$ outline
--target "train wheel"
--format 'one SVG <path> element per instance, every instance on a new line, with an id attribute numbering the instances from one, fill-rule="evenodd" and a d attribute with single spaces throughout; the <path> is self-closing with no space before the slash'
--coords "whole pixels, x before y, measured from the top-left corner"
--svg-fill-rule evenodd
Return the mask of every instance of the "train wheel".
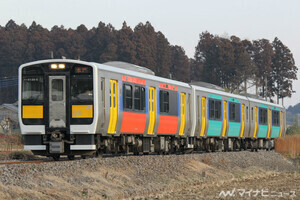
<path id="1" fill-rule="evenodd" d="M 215 152 L 216 144 L 214 143 L 213 142 L 210 146 L 211 152 Z"/>
<path id="2" fill-rule="evenodd" d="M 53 160 L 58 161 L 59 161 L 60 157 L 60 155 L 54 155 L 52 156 Z"/>
<path id="3" fill-rule="evenodd" d="M 67 156 L 69 160 L 74 160 L 75 159 L 75 155 L 69 155 Z"/>

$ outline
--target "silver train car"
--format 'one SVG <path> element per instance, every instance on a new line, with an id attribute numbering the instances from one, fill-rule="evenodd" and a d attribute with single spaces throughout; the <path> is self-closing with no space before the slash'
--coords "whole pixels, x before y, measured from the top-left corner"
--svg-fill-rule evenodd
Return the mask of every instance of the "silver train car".
<path id="1" fill-rule="evenodd" d="M 34 154 L 53 157 L 57 161 L 61 155 L 67 155 L 71 160 L 76 155 L 86 156 L 107 153 L 142 153 L 146 154 L 154 152 L 161 154 L 192 151 L 213 151 L 220 150 L 227 151 L 247 149 L 256 150 L 274 148 L 274 138 L 284 137 L 286 128 L 284 107 L 264 101 L 208 88 L 155 76 L 153 72 L 146 68 L 123 62 L 110 62 L 102 64 L 65 59 L 53 59 L 32 62 L 21 65 L 19 69 L 19 120 L 24 142 L 24 150 L 31 150 Z"/>

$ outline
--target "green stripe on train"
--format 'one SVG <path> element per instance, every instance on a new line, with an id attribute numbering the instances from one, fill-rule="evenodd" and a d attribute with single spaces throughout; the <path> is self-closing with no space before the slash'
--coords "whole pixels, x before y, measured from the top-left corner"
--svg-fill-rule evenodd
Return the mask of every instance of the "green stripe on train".
<path id="1" fill-rule="evenodd" d="M 263 104 L 259 104 L 259 107 L 263 108 L 267 108 L 267 105 Z"/>
<path id="2" fill-rule="evenodd" d="M 240 100 L 238 99 L 233 98 L 229 98 L 230 103 L 231 102 L 240 103 Z"/>
<path id="3" fill-rule="evenodd" d="M 210 98 L 217 99 L 221 100 L 223 98 L 219 95 L 213 94 L 208 94 L 209 99 Z"/>

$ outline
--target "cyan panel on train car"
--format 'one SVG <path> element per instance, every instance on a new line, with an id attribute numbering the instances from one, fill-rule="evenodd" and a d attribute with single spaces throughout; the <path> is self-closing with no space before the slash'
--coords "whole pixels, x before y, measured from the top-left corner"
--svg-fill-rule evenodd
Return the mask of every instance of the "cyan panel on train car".
<path id="1" fill-rule="evenodd" d="M 280 131 L 280 126 L 281 122 L 280 120 L 280 116 L 278 116 L 279 123 L 278 126 L 276 126 L 273 124 L 273 120 L 272 121 L 272 133 L 271 138 L 275 138 L 279 137 Z M 275 107 L 272 107 L 272 110 L 274 110 L 280 112 L 279 108 Z M 271 116 L 272 120 L 273 118 L 273 113 L 272 111 L 271 113 L 272 118 Z M 280 115 L 279 112 L 278 114 Z"/>
<path id="2" fill-rule="evenodd" d="M 233 122 L 229 120 L 229 124 L 228 131 L 228 137 L 239 137 L 240 134 L 241 124 L 240 122 Z M 239 117 L 241 120 L 241 107 L 240 100 L 238 99 L 233 98 L 229 98 L 229 102 L 238 103 L 239 105 Z M 229 112 L 230 107 L 228 103 L 228 110 L 227 115 L 228 113 L 228 119 L 229 119 L 229 115 L 230 111 Z"/>
<path id="3" fill-rule="evenodd" d="M 259 129 L 258 133 L 258 137 L 263 137 L 263 138 L 267 137 L 268 129 L 268 120 L 269 120 L 267 116 L 267 123 L 265 124 L 260 124 L 260 112 L 258 112 Z M 268 109 L 267 106 L 268 105 L 260 104 L 259 103 L 259 108 Z M 268 117 L 268 114 L 267 115 Z"/>
<path id="4" fill-rule="evenodd" d="M 209 108 L 209 99 L 222 100 L 222 97 L 220 95 L 212 94 L 208 94 L 207 109 L 207 120 L 208 118 L 209 120 L 208 123 L 208 127 L 207 136 L 220 136 L 221 134 L 222 127 L 223 115 L 223 106 L 221 102 L 221 110 L 220 112 L 221 116 L 221 120 L 214 120 L 209 119 Z"/>

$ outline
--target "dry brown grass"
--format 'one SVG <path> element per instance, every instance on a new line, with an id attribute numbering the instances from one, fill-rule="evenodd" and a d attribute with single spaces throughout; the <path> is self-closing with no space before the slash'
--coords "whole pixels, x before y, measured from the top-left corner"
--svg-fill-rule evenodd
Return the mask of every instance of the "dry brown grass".
<path id="1" fill-rule="evenodd" d="M 300 156 L 300 136 L 299 134 L 297 135 L 289 135 L 283 138 L 279 138 L 275 140 L 275 151 L 288 157 L 295 158 Z"/>
<path id="2" fill-rule="evenodd" d="M 205 164 L 207 165 L 211 165 L 211 160 L 208 156 L 204 156 L 206 157 L 203 157 L 201 161 Z"/>

